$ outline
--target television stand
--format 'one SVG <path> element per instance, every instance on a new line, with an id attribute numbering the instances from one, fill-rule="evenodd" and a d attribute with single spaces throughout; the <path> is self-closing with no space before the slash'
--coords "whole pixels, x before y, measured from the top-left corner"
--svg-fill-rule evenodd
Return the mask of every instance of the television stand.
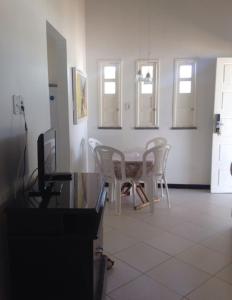
<path id="1" fill-rule="evenodd" d="M 45 174 L 44 176 L 44 180 L 49 182 L 50 181 L 68 181 L 72 180 L 72 174 L 68 172 L 54 172 L 56 173 Z"/>
<path id="2" fill-rule="evenodd" d="M 54 197 L 49 193 L 47 197 L 48 204 L 42 207 L 38 203 L 37 207 L 31 207 L 24 198 L 19 205 L 19 198 L 10 204 L 6 210 L 7 216 L 8 246 L 10 265 L 10 300 L 78 300 L 103 300 L 107 270 L 110 266 L 110 261 L 104 254 L 102 221 L 106 196 L 106 189 L 99 175 L 92 173 L 80 173 L 74 175 L 73 181 L 63 183 L 63 188 L 60 196 Z"/>
<path id="3" fill-rule="evenodd" d="M 38 191 L 29 191 L 28 196 L 31 197 L 40 197 L 41 199 L 40 203 L 39 208 L 47 208 L 47 207 L 49 204 L 51 197 L 58 196 L 60 196 L 62 192 L 63 187 L 63 183 L 57 183 L 53 182 L 55 183 L 50 183 L 47 188 L 42 191 L 36 190 Z"/>

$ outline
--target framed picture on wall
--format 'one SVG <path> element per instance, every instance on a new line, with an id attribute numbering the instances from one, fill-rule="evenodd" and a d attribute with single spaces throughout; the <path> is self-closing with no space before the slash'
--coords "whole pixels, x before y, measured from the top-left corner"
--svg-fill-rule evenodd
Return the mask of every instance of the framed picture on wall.
<path id="1" fill-rule="evenodd" d="M 78 124 L 79 121 L 84 118 L 87 117 L 87 79 L 86 75 L 75 67 L 73 68 L 72 69 L 72 76 L 73 96 L 73 124 Z"/>

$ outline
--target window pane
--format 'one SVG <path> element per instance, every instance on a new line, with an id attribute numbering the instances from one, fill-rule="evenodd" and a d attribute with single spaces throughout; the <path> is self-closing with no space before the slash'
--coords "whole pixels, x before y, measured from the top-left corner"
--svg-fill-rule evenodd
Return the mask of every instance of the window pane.
<path id="1" fill-rule="evenodd" d="M 191 88 L 192 82 L 190 81 L 180 81 L 179 84 L 179 93 L 182 94 L 187 94 L 191 93 L 192 87 Z"/>
<path id="2" fill-rule="evenodd" d="M 153 86 L 152 82 L 151 84 L 146 84 L 143 82 L 141 82 L 141 94 L 152 94 L 153 92 Z"/>
<path id="3" fill-rule="evenodd" d="M 116 94 L 116 83 L 114 82 L 105 82 L 104 85 L 104 94 Z"/>
<path id="4" fill-rule="evenodd" d="M 151 78 L 153 78 L 153 66 L 145 65 L 147 66 L 142 66 L 142 75 L 144 79 L 149 71 Z"/>
<path id="5" fill-rule="evenodd" d="M 116 67 L 114 66 L 105 66 L 104 69 L 104 79 L 115 79 L 116 77 Z"/>
<path id="6" fill-rule="evenodd" d="M 192 65 L 181 65 L 179 69 L 179 74 L 180 72 L 179 77 L 182 78 L 192 78 Z"/>

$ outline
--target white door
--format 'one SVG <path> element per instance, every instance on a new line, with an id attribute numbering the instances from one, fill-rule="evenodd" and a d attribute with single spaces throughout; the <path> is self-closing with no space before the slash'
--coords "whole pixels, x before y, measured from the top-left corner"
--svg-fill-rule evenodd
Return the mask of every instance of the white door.
<path id="1" fill-rule="evenodd" d="M 232 160 L 232 58 L 218 58 L 217 61 L 216 73 L 215 92 L 215 102 L 214 107 L 215 121 L 213 137 L 212 154 L 211 182 L 211 193 L 232 193 L 232 177 L 230 171 L 230 167 Z"/>
<path id="2" fill-rule="evenodd" d="M 158 89 L 159 83 L 158 85 L 159 75 L 159 60 L 139 60 L 136 64 L 137 75 L 139 71 L 142 73 L 142 79 L 137 81 L 136 86 L 136 91 L 137 95 L 136 100 L 136 127 L 141 128 L 152 128 L 158 126 Z M 150 74 L 150 80 L 147 76 L 147 74 Z"/>
<path id="3" fill-rule="evenodd" d="M 197 61 L 192 59 L 176 59 L 175 64 L 175 79 L 174 96 L 173 119 L 173 127 L 188 127 L 186 128 L 196 127 L 196 79 Z"/>
<path id="4" fill-rule="evenodd" d="M 121 103 L 121 61 L 101 61 L 99 65 L 100 69 L 100 127 L 111 127 L 116 128 L 122 126 Z"/>
<path id="5" fill-rule="evenodd" d="M 138 109 L 139 117 L 139 126 L 144 127 L 154 127 L 155 125 L 155 98 L 156 92 L 154 89 L 156 88 L 154 83 L 157 79 L 155 75 L 156 75 L 153 63 L 150 64 L 146 63 L 148 64 L 142 66 L 142 72 L 143 78 L 145 78 L 148 71 L 151 77 L 151 82 L 147 83 L 143 81 L 140 82 L 139 87 L 138 94 L 139 92 L 139 105 Z"/>

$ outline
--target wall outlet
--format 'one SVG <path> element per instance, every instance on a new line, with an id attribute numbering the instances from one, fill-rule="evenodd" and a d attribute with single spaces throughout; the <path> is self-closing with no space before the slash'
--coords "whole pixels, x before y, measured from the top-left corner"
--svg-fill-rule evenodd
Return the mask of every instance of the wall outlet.
<path id="1" fill-rule="evenodd" d="M 24 98 L 20 95 L 13 95 L 13 112 L 15 115 L 20 114 L 24 113 L 23 112 L 22 108 L 20 107 L 24 106 L 23 99 Z"/>

